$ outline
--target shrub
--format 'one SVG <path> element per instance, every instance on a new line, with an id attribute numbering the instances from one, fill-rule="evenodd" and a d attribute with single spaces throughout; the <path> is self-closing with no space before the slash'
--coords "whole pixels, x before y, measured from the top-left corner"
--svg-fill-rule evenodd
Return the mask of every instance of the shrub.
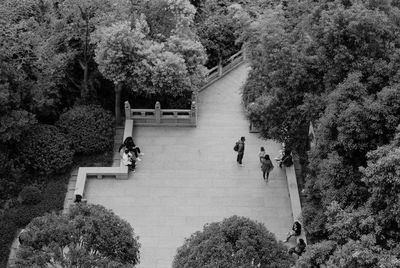
<path id="1" fill-rule="evenodd" d="M 88 154 L 105 151 L 113 146 L 113 119 L 111 113 L 103 109 L 97 105 L 91 105 L 87 106 L 81 105 L 83 106 L 77 106 L 61 115 L 57 124 L 67 136 L 71 142 L 76 152 L 82 154 Z"/>
<path id="2" fill-rule="evenodd" d="M 20 193 L 20 197 L 22 201 L 22 203 L 27 205 L 36 204 L 40 202 L 42 197 L 41 194 L 41 192 L 37 187 L 33 186 L 25 186 Z"/>
<path id="3" fill-rule="evenodd" d="M 60 180 L 51 181 L 48 183 L 43 192 L 42 199 L 39 204 L 33 205 L 26 205 L 22 204 L 6 212 L 7 217 L 12 220 L 17 227 L 22 228 L 26 226 L 33 218 L 41 216 L 47 212 L 58 211 L 62 210 L 63 208 L 67 185 L 64 181 L 59 179 Z"/>
<path id="4" fill-rule="evenodd" d="M 295 261 L 287 254 L 287 249 L 282 242 L 278 242 L 273 234 L 262 224 L 243 217 L 233 216 L 222 221 L 204 225 L 203 231 L 198 231 L 192 234 L 190 238 L 186 238 L 184 243 L 178 250 L 173 262 L 173 268 L 190 267 L 291 267 Z"/>
<path id="5" fill-rule="evenodd" d="M 57 127 L 49 125 L 39 125 L 41 124 L 35 126 L 21 143 L 19 148 L 17 150 L 27 170 L 40 174 L 51 174 L 62 173 L 68 169 L 73 164 L 73 151 L 71 148 L 70 143 L 64 134 L 60 132 Z"/>

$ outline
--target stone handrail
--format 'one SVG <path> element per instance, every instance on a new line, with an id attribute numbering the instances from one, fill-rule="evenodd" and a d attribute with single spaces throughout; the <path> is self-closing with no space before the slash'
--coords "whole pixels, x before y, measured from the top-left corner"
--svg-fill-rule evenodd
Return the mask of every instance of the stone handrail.
<path id="1" fill-rule="evenodd" d="M 128 179 L 128 166 L 123 165 L 122 160 L 119 167 L 80 167 L 78 171 L 77 179 L 74 194 L 75 198 L 74 202 L 79 202 L 83 200 L 86 181 L 89 176 L 94 177 L 100 179 L 106 176 L 108 177 L 111 176 L 115 177 L 117 179 Z M 124 134 L 122 143 L 127 137 L 132 136 L 133 125 L 133 121 L 128 119 L 129 120 L 125 120 Z"/>
<path id="2" fill-rule="evenodd" d="M 200 90 L 201 91 L 228 73 L 236 67 L 245 61 L 245 54 L 243 50 L 242 50 L 237 53 L 233 55 L 229 58 L 227 59 L 225 64 L 224 65 L 220 64 L 208 70 L 207 73 L 206 83 L 204 84 Z"/>
<path id="3" fill-rule="evenodd" d="M 132 119 L 134 126 L 190 126 L 195 127 L 197 123 L 197 118 L 196 103 L 195 98 L 192 97 L 191 109 L 161 109 L 161 106 L 159 102 L 156 102 L 154 109 L 132 109 L 130 104 L 127 100 L 125 103 L 125 115 L 126 119 Z"/>

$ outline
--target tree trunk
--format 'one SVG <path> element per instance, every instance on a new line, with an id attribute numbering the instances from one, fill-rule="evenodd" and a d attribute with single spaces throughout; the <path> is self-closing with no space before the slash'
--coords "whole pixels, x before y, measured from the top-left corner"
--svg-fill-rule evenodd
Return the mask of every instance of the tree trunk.
<path id="1" fill-rule="evenodd" d="M 85 16 L 86 29 L 85 36 L 84 53 L 84 57 L 83 62 L 79 62 L 84 72 L 83 85 L 82 91 L 81 94 L 81 98 L 86 102 L 90 100 L 88 100 L 89 96 L 89 87 L 88 83 L 89 75 L 89 66 L 88 62 L 89 62 L 88 56 L 89 42 L 89 21 L 88 16 L 86 11 L 85 14 L 84 12 Z"/>
<path id="2" fill-rule="evenodd" d="M 121 100 L 122 84 L 120 83 L 115 86 L 115 111 L 116 123 L 118 126 L 121 122 L 121 111 L 120 106 Z"/>

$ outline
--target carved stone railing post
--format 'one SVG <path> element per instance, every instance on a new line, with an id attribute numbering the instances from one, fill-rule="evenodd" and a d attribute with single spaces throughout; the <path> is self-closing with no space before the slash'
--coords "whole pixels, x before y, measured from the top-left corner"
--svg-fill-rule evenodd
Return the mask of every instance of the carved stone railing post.
<path id="1" fill-rule="evenodd" d="M 125 101 L 124 110 L 125 108 L 125 119 L 127 120 L 131 119 L 131 107 L 129 102 L 127 101 Z"/>
<path id="2" fill-rule="evenodd" d="M 197 91 L 193 91 L 191 97 L 191 101 L 197 103 L 198 91 L 196 90 Z"/>
<path id="3" fill-rule="evenodd" d="M 157 124 L 158 122 L 158 125 L 161 121 L 161 106 L 159 101 L 157 101 L 155 105 L 155 118 Z"/>
<path id="4" fill-rule="evenodd" d="M 197 122 L 197 117 L 196 106 L 196 102 L 194 101 L 192 101 L 191 108 L 191 117 L 190 115 L 191 120 L 191 124 L 195 126 L 196 126 Z"/>

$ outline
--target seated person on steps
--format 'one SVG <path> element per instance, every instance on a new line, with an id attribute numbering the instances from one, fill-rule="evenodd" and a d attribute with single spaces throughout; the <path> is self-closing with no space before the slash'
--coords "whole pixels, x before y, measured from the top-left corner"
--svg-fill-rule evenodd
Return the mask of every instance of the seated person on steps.
<path id="1" fill-rule="evenodd" d="M 295 221 L 293 224 L 292 229 L 291 231 L 287 233 L 287 237 L 285 241 L 286 242 L 288 242 L 291 237 L 294 236 L 298 236 L 302 233 L 301 232 L 302 227 L 299 221 Z"/>
<path id="2" fill-rule="evenodd" d="M 143 153 L 142 153 L 139 147 L 138 148 L 134 142 L 132 137 L 127 137 L 122 145 L 120 146 L 119 151 L 121 151 L 121 149 L 125 147 L 126 148 L 132 153 L 133 153 L 137 161 L 141 161 L 141 159 L 139 157 L 139 155 L 142 156 L 145 154 Z"/>

